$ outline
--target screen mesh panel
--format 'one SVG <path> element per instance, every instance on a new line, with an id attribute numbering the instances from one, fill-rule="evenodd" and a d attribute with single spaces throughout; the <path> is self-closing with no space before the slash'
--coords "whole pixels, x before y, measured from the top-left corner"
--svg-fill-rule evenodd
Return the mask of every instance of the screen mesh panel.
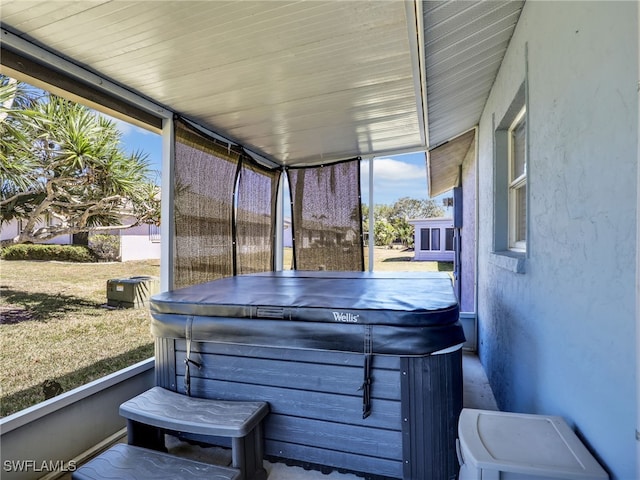
<path id="1" fill-rule="evenodd" d="M 294 250 L 294 265 L 297 270 L 363 271 L 364 267 L 360 194 L 360 158 L 348 161 L 321 167 L 293 168 L 287 170 L 292 202 L 292 219 Z"/>
<path id="2" fill-rule="evenodd" d="M 273 270 L 274 247 L 275 211 L 277 189 L 280 171 L 267 169 L 243 158 L 237 189 L 236 226 L 236 244 L 237 274 L 246 274 Z"/>
<path id="3" fill-rule="evenodd" d="M 175 120 L 175 161 L 174 208 L 175 230 L 174 269 L 174 288 L 179 288 L 233 275 L 233 213 L 234 191 L 240 154 L 228 150 L 213 139 L 195 130 L 182 120 Z"/>

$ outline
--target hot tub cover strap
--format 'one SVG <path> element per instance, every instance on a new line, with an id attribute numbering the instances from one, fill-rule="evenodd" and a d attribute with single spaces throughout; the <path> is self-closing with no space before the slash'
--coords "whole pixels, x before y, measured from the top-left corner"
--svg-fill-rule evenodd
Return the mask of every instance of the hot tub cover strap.
<path id="1" fill-rule="evenodd" d="M 188 316 L 185 323 L 186 356 L 185 359 L 185 375 L 184 379 L 185 391 L 187 396 L 191 396 L 190 383 L 190 363 L 200 368 L 201 364 L 195 361 L 190 358 L 191 352 L 192 332 L 193 316 Z"/>
<path id="2" fill-rule="evenodd" d="M 372 379 L 371 374 L 373 343 L 372 334 L 373 336 L 371 325 L 367 325 L 365 328 L 364 343 L 364 379 L 361 388 L 363 392 L 363 411 L 362 418 L 365 419 L 370 416 L 371 410 L 371 389 Z"/>

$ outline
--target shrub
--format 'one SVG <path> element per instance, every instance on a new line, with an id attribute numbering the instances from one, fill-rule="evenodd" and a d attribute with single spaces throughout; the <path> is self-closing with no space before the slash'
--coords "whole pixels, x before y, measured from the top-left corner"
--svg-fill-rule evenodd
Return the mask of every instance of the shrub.
<path id="1" fill-rule="evenodd" d="M 2 249 L 2 259 L 7 260 L 49 260 L 79 262 L 95 262 L 96 258 L 92 251 L 86 246 L 72 245 L 42 244 L 19 244 L 17 245 L 12 245 Z"/>
<path id="2" fill-rule="evenodd" d="M 116 235 L 102 234 L 91 235 L 89 241 L 89 245 L 91 249 L 98 258 L 99 259 L 105 261 L 116 261 L 120 259 L 120 237 Z"/>

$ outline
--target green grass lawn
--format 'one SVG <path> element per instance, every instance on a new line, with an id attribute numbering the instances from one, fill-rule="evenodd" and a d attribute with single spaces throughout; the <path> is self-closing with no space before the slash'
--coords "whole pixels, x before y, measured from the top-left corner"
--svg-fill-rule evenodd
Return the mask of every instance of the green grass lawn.
<path id="1" fill-rule="evenodd" d="M 0 415 L 5 416 L 45 400 L 44 382 L 57 382 L 63 391 L 67 391 L 145 359 L 153 356 L 153 341 L 149 327 L 150 316 L 147 309 L 105 309 L 107 280 L 145 275 L 159 276 L 159 260 L 116 263 L 95 263 L 91 264 L 59 262 L 17 261 L 0 261 Z M 450 264 L 434 262 L 412 262 L 413 252 L 399 249 L 376 248 L 374 271 L 427 271 L 450 270 Z M 285 251 L 285 265 L 291 265 L 291 250 Z M 368 253 L 365 248 L 365 263 L 368 263 Z"/>
<path id="2" fill-rule="evenodd" d="M 44 400 L 45 396 L 43 385 L 45 381 L 57 382 L 66 391 L 153 356 L 153 341 L 149 328 L 149 314 L 147 309 L 105 309 L 107 280 L 142 275 L 159 276 L 159 261 L 89 264 L 60 262 L 0 261 L 0 338 L 1 342 L 0 359 L 1 415 L 5 416 Z"/>

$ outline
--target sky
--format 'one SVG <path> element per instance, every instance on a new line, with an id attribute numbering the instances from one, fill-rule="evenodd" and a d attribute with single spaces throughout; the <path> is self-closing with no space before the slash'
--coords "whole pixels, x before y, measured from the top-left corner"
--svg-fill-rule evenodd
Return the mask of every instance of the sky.
<path id="1" fill-rule="evenodd" d="M 151 169 L 160 172 L 162 160 L 162 146 L 161 135 L 155 133 L 126 122 L 101 113 L 101 115 L 105 116 L 115 123 L 122 136 L 121 141 L 125 151 L 131 153 L 137 150 L 144 152 L 148 155 L 147 160 L 149 161 Z"/>
<path id="2" fill-rule="evenodd" d="M 418 199 L 428 199 L 426 175 L 426 165 L 424 153 L 414 153 L 401 155 L 375 158 L 373 162 L 374 166 L 374 203 L 391 205 L 400 198 L 407 197 Z M 122 134 L 122 143 L 127 152 L 140 150 L 148 154 L 148 159 L 153 170 L 160 171 L 162 154 L 161 136 L 141 128 L 117 119 L 112 119 L 117 125 Z M 369 160 L 364 160 L 361 164 L 362 198 L 365 204 L 369 204 L 369 187 L 368 178 Z M 437 204 L 442 206 L 442 199 L 451 195 L 450 191 L 433 199 Z"/>
<path id="3" fill-rule="evenodd" d="M 400 198 L 405 197 L 415 198 L 419 200 L 428 199 L 428 194 L 425 154 L 421 152 L 398 156 L 378 157 L 373 160 L 374 175 L 373 176 L 374 204 L 382 204 L 391 205 Z M 369 204 L 369 160 L 364 160 L 361 164 L 361 178 L 362 200 L 364 204 Z"/>

